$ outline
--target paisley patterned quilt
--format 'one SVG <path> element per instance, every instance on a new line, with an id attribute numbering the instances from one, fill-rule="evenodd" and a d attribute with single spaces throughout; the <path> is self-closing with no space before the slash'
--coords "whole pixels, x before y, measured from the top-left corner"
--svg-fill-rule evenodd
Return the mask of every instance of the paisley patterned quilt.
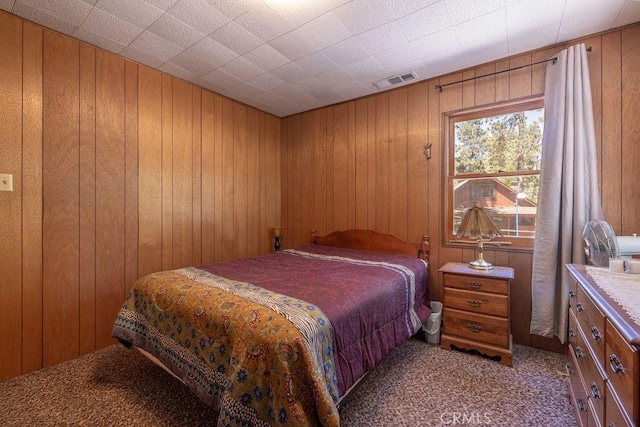
<path id="1" fill-rule="evenodd" d="M 313 246 L 242 260 L 156 273 L 144 277 L 137 282 L 123 304 L 114 324 L 113 336 L 125 343 L 141 348 L 156 357 L 197 394 L 200 399 L 220 410 L 218 425 L 308 425 L 339 426 L 339 417 L 336 404 L 341 394 L 394 347 L 414 334 L 429 314 L 426 290 L 426 268 L 420 272 L 420 261 L 411 259 L 410 266 L 398 264 L 402 257 L 390 261 L 378 254 Z M 391 305 L 391 314 L 384 314 L 376 305 Z M 362 294 L 361 301 L 351 300 L 355 294 Z"/>

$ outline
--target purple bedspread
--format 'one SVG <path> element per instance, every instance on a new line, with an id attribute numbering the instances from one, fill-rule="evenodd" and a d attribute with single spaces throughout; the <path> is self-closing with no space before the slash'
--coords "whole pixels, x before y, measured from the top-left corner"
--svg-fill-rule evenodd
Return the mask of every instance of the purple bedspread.
<path id="1" fill-rule="evenodd" d="M 417 332 L 415 324 L 411 320 L 408 288 L 411 274 L 401 272 L 406 268 L 410 269 L 415 278 L 415 300 L 413 310 L 421 322 L 425 322 L 430 313 L 429 305 L 426 264 L 415 258 L 324 246 L 310 245 L 298 248 L 293 252 L 284 251 L 257 257 L 197 267 L 230 279 L 248 282 L 288 296 L 298 298 L 317 305 L 330 319 L 334 332 L 334 345 L 339 393 L 341 397 L 360 377 L 379 363 L 387 353 Z M 365 262 L 352 261 L 348 262 L 331 257 L 342 257 Z M 304 252 L 327 257 L 315 258 L 305 256 Z M 383 265 L 374 265 L 371 261 L 387 263 Z M 397 263 L 406 267 L 397 269 Z"/>

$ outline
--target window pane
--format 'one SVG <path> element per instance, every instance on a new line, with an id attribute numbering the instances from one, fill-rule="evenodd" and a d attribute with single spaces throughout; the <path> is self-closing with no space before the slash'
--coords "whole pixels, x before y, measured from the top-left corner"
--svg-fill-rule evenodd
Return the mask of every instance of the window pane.
<path id="1" fill-rule="evenodd" d="M 489 216 L 500 229 L 505 237 L 533 238 L 535 234 L 539 181 L 540 176 L 536 175 L 500 177 L 492 177 L 468 179 L 454 179 L 453 204 L 453 231 L 455 235 L 465 213 L 475 202 L 484 209 Z"/>
<path id="2" fill-rule="evenodd" d="M 544 123 L 544 107 L 531 110 L 455 122 L 455 137 L 454 146 L 455 174 L 472 173 L 488 173 L 530 171 L 536 171 L 540 169 L 542 136 Z"/>

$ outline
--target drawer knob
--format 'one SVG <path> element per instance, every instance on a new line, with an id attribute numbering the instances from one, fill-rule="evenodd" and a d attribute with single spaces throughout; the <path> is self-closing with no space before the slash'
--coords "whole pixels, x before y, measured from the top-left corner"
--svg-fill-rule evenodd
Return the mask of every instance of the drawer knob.
<path id="1" fill-rule="evenodd" d="M 583 357 L 583 353 L 580 347 L 576 347 L 575 352 L 576 358 L 581 358 Z"/>
<path id="2" fill-rule="evenodd" d="M 602 337 L 597 327 L 593 326 L 591 329 L 591 334 L 594 340 L 599 341 L 601 341 Z"/>
<path id="3" fill-rule="evenodd" d="M 569 329 L 568 334 L 569 338 L 573 338 L 577 335 L 575 335 L 575 331 L 573 329 Z"/>
<path id="4" fill-rule="evenodd" d="M 581 398 L 579 398 L 577 402 L 578 408 L 580 412 L 585 412 L 586 410 L 583 399 Z"/>
<path id="5" fill-rule="evenodd" d="M 467 281 L 467 285 L 472 288 L 476 288 L 476 289 L 481 287 L 482 283 L 473 281 Z"/>
<path id="6" fill-rule="evenodd" d="M 482 305 L 482 301 L 473 299 L 467 299 L 467 303 L 471 306 L 474 307 L 478 307 Z"/>
<path id="7" fill-rule="evenodd" d="M 611 354 L 609 357 L 610 362 L 610 366 L 613 372 L 615 373 L 619 373 L 623 371 L 623 366 L 620 362 L 619 358 L 615 354 Z"/>
<path id="8" fill-rule="evenodd" d="M 592 382 L 590 386 L 592 398 L 602 398 L 596 383 L 594 382 Z"/>
<path id="9" fill-rule="evenodd" d="M 574 372 L 572 365 L 569 363 L 566 364 L 566 369 L 568 374 L 573 374 Z"/>
<path id="10" fill-rule="evenodd" d="M 483 330 L 482 326 L 474 323 L 467 323 L 466 326 L 470 331 L 475 332 L 480 332 Z"/>
<path id="11" fill-rule="evenodd" d="M 569 294 L 570 298 L 575 298 L 576 295 L 575 291 L 571 290 L 570 289 Z"/>
<path id="12" fill-rule="evenodd" d="M 584 310 L 584 308 L 582 304 L 581 303 L 577 303 L 576 306 L 577 311 L 579 312 L 583 312 Z"/>

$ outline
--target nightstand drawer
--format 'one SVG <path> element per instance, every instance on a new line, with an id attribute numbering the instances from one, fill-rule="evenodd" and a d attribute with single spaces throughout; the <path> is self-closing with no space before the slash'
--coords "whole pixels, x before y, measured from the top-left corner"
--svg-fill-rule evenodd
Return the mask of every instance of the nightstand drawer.
<path id="1" fill-rule="evenodd" d="M 449 308 L 445 308 L 443 318 L 445 334 L 468 338 L 475 341 L 493 344 L 497 346 L 506 347 L 510 347 L 509 336 L 509 322 L 507 318 L 502 318 L 480 314 L 476 314 L 464 311 Z"/>
<path id="2" fill-rule="evenodd" d="M 478 313 L 502 317 L 507 317 L 509 308 L 507 296 L 452 288 L 444 287 L 444 303 L 446 307 Z"/>
<path id="3" fill-rule="evenodd" d="M 482 292 L 486 292 L 507 295 L 508 293 L 508 281 L 488 278 L 473 276 L 468 276 L 452 274 L 444 274 L 444 285 L 445 287 Z"/>

